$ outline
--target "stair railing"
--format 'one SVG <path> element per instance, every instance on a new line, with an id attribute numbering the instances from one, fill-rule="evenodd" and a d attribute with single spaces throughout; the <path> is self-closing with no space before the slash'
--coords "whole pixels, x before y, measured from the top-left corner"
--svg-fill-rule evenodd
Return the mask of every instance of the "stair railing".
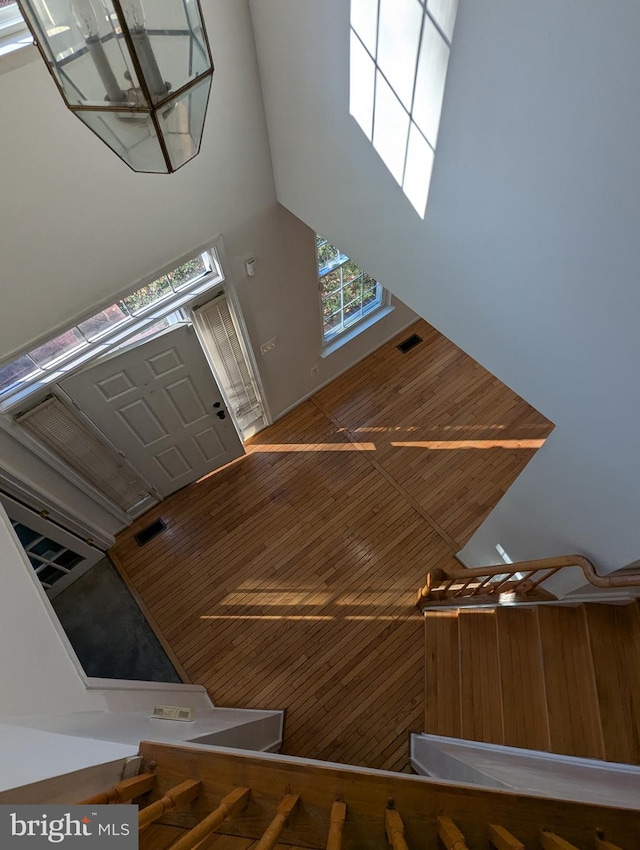
<path id="1" fill-rule="evenodd" d="M 426 583 L 418 592 L 417 606 L 421 611 L 433 607 L 450 607 L 457 602 L 461 606 L 495 604 L 499 601 L 508 601 L 512 604 L 520 602 L 546 602 L 555 601 L 559 598 L 541 586 L 546 581 L 563 569 L 574 567 L 580 568 L 588 582 L 597 587 L 606 589 L 640 587 L 640 574 L 622 573 L 600 576 L 592 562 L 583 555 L 573 555 L 472 568 L 446 566 L 429 570 L 426 577 Z"/>
<path id="2" fill-rule="evenodd" d="M 139 806 L 140 848 L 168 847 L 172 850 L 200 850 L 222 836 L 234 836 L 236 841 L 259 850 L 271 850 L 284 845 L 320 850 L 359 850 L 364 847 L 386 850 L 411 850 L 438 845 L 446 850 L 469 850 L 480 847 L 495 850 L 524 850 L 532 847 L 555 850 L 637 850 L 640 831 L 640 811 L 464 785 L 402 774 L 247 752 L 141 742 L 142 773 L 88 800 L 115 804 L 135 800 Z"/>

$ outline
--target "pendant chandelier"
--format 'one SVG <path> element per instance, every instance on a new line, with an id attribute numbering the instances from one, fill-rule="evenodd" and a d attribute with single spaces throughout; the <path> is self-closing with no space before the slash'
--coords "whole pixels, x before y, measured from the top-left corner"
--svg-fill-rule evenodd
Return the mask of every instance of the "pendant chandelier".
<path id="1" fill-rule="evenodd" d="M 24 17 L 43 57 L 69 109 L 108 145 L 129 167 L 138 172 L 171 173 L 193 158 L 199 151 L 213 72 L 213 65 L 199 0 L 148 0 L 146 9 L 137 0 L 18 0 Z"/>

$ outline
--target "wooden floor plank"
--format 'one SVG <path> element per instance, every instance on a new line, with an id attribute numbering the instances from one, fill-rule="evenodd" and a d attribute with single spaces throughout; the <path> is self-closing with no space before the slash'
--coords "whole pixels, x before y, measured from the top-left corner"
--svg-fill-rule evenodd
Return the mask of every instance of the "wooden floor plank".
<path id="1" fill-rule="evenodd" d="M 414 607 L 416 589 L 423 583 L 426 570 L 449 560 L 521 471 L 535 449 L 522 447 L 528 440 L 542 442 L 553 426 L 544 418 L 422 320 L 411 328 L 425 340 L 406 356 L 391 341 L 286 416 L 248 441 L 246 457 L 172 496 L 120 534 L 115 547 L 125 578 L 140 597 L 189 678 L 207 687 L 216 705 L 287 709 L 285 753 L 397 770 L 408 770 L 407 733 L 419 729 L 424 708 L 424 627 Z M 453 735 L 459 727 L 456 690 L 437 694 L 437 722 Z M 165 520 L 168 529 L 141 548 L 132 535 L 157 516 Z M 448 664 L 458 652 L 444 649 Z"/>

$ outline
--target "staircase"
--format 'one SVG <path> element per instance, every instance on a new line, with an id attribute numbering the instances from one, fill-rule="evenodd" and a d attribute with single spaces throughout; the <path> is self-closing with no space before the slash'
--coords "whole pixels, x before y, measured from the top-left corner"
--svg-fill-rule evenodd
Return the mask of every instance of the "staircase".
<path id="1" fill-rule="evenodd" d="M 632 764 L 640 764 L 640 609 L 637 602 L 623 605 L 585 604 L 574 607 L 551 605 L 437 610 L 425 608 L 426 673 L 425 732 L 440 735 Z"/>
<path id="2" fill-rule="evenodd" d="M 640 832 L 640 812 L 618 808 L 548 799 L 542 797 L 441 783 L 430 779 L 300 759 L 218 749 L 202 749 L 142 743 L 142 773 L 87 801 L 83 804 L 135 802 L 139 805 L 140 850 L 207 850 L 266 850 L 270 848 L 352 850 L 389 847 L 405 850 L 534 850 L 635 850 Z"/>

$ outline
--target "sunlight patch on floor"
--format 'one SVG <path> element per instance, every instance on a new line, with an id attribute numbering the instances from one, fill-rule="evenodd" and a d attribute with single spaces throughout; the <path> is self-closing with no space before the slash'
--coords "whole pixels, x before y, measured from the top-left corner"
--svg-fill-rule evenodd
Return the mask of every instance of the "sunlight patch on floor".
<path id="1" fill-rule="evenodd" d="M 342 452 L 365 451 L 376 451 L 375 443 L 334 443 L 302 444 L 289 443 L 287 444 L 267 444 L 246 446 L 247 454 L 262 453 L 317 452 Z"/>
<path id="2" fill-rule="evenodd" d="M 542 447 L 545 443 L 545 439 L 506 439 L 504 440 L 469 440 L 447 441 L 433 441 L 391 442 L 392 446 L 400 448 L 419 448 L 433 450 L 485 449 L 499 448 L 515 450 L 518 449 L 537 449 Z"/>

